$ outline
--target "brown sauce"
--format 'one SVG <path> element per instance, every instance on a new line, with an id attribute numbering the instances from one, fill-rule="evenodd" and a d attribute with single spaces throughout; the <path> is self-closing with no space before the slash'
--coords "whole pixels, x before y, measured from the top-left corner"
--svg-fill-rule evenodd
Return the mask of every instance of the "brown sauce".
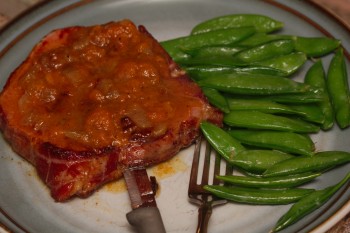
<path id="1" fill-rule="evenodd" d="M 7 84 L 7 90 L 1 96 L 0 101 L 10 125 L 16 125 L 27 134 L 44 141 L 49 141 L 60 147 L 81 150 L 111 146 L 122 146 L 134 141 L 146 141 L 164 134 L 170 128 L 171 124 L 181 122 L 181 119 L 187 119 L 194 109 L 203 107 L 201 102 L 186 95 L 181 95 L 184 89 L 180 81 L 174 81 L 169 69 L 169 62 L 162 49 L 152 41 L 150 37 L 139 31 L 132 22 L 125 20 L 119 22 L 91 27 L 76 27 L 60 30 L 47 38 L 35 48 L 30 56 L 14 74 L 11 82 Z"/>

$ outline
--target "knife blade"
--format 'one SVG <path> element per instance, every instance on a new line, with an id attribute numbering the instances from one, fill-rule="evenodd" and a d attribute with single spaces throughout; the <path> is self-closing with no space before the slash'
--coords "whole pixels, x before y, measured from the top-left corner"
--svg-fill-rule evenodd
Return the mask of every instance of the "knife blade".
<path id="1" fill-rule="evenodd" d="M 123 174 L 125 180 L 131 203 L 132 211 L 126 214 L 127 219 L 130 224 L 136 228 L 137 232 L 142 233 L 166 233 L 165 229 L 161 215 L 156 203 L 155 196 L 155 192 L 154 188 L 155 184 L 151 182 L 146 170 L 144 167 L 132 167 L 124 170 Z"/>

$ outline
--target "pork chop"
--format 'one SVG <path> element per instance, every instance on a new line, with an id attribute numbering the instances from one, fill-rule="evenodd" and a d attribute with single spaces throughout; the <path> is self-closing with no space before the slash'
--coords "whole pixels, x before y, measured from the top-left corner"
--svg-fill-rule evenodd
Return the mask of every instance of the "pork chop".
<path id="1" fill-rule="evenodd" d="M 129 19 L 122 21 L 87 27 L 77 26 L 55 30 L 43 38 L 33 49 L 26 60 L 11 74 L 0 96 L 0 127 L 5 138 L 16 152 L 34 165 L 39 176 L 50 189 L 52 197 L 57 201 L 65 201 L 74 196 L 85 197 L 105 183 L 122 177 L 122 171 L 129 166 L 139 165 L 150 166 L 164 161 L 176 155 L 179 150 L 190 145 L 199 134 L 199 125 L 201 121 L 207 120 L 219 125 L 222 121 L 222 115 L 219 110 L 209 105 L 200 88 L 173 61 L 160 45 L 143 26 L 136 27 Z"/>

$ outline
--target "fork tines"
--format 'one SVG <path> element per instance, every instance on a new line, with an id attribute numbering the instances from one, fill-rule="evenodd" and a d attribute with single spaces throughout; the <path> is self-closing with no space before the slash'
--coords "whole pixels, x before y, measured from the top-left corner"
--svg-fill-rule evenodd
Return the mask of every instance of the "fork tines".
<path id="1" fill-rule="evenodd" d="M 211 146 L 207 140 L 206 141 L 202 135 L 196 141 L 193 160 L 190 178 L 189 187 L 189 195 L 209 194 L 204 188 L 203 190 L 203 186 L 209 184 L 219 185 L 221 183 L 215 176 L 217 175 L 232 174 L 232 166 L 228 165 L 222 158 Z"/>

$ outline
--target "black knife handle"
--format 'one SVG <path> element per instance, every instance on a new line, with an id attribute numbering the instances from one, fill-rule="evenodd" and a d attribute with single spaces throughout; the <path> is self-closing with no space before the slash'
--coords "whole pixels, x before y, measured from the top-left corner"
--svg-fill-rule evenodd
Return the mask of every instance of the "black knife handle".
<path id="1" fill-rule="evenodd" d="M 156 207 L 146 207 L 142 208 L 134 209 L 126 215 L 128 221 L 131 225 L 135 227 L 138 233 L 166 233 L 165 229 L 159 209 Z"/>

